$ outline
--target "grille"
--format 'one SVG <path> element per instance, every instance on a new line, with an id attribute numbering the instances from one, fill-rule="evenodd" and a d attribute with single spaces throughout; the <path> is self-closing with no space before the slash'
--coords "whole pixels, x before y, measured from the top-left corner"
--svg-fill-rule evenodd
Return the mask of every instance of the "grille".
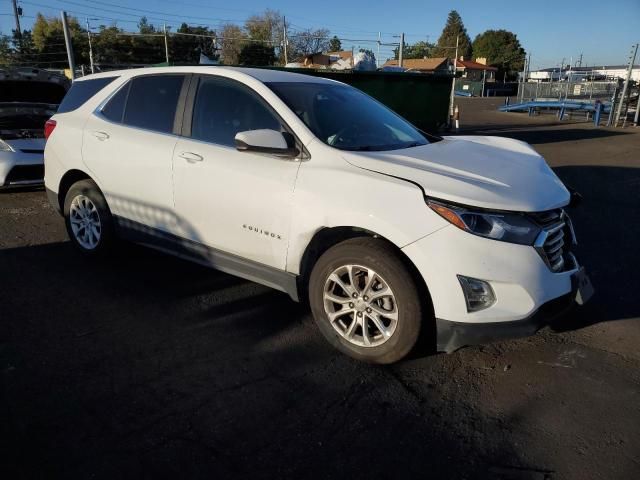
<path id="1" fill-rule="evenodd" d="M 27 182 L 42 181 L 44 177 L 44 165 L 17 165 L 10 171 L 5 180 L 6 184 L 10 184 L 22 182 Z"/>
<path id="2" fill-rule="evenodd" d="M 572 256 L 569 250 L 575 242 L 575 238 L 570 219 L 562 209 L 548 211 L 537 213 L 532 215 L 533 219 L 540 226 L 542 230 L 535 242 L 534 246 L 548 267 L 554 272 L 561 272 L 570 267 Z"/>

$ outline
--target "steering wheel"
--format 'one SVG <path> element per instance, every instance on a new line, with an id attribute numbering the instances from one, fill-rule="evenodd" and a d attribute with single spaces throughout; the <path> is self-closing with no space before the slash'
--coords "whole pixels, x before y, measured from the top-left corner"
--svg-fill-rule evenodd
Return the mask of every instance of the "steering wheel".
<path id="1" fill-rule="evenodd" d="M 354 124 L 350 124 L 342 128 L 336 133 L 332 136 L 331 140 L 327 143 L 332 146 L 336 146 L 336 144 L 343 143 L 338 141 L 341 140 L 342 135 L 343 135 L 353 130 L 353 134 L 354 133 L 359 129 L 358 125 Z"/>

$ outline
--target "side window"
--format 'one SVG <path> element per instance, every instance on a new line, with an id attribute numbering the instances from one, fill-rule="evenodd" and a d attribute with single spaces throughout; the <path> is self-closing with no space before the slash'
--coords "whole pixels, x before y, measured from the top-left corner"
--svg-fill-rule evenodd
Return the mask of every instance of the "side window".
<path id="1" fill-rule="evenodd" d="M 122 123 L 131 126 L 138 127 L 165 133 L 169 133 L 173 131 L 174 120 L 178 101 L 185 75 L 150 75 L 134 78 L 131 83 Z"/>
<path id="2" fill-rule="evenodd" d="M 214 77 L 201 77 L 196 95 L 192 118 L 191 137 L 195 139 L 231 147 L 235 145 L 234 139 L 236 134 L 241 131 L 264 129 L 283 130 L 280 122 L 267 106 L 248 88 L 227 79 Z"/>
<path id="3" fill-rule="evenodd" d="M 116 76 L 84 80 L 74 81 L 71 88 L 65 95 L 56 113 L 66 113 L 77 109 L 107 85 L 117 78 Z"/>
<path id="4" fill-rule="evenodd" d="M 129 81 L 128 83 L 118 90 L 118 91 L 105 105 L 102 109 L 101 112 L 103 116 L 112 121 L 117 123 L 121 123 L 123 119 L 124 109 L 131 84 Z"/>

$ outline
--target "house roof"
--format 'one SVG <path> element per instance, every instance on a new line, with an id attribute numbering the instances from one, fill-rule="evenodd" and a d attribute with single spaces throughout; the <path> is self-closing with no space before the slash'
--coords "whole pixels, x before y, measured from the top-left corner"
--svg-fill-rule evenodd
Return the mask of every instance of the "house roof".
<path id="1" fill-rule="evenodd" d="M 352 51 L 350 50 L 342 50 L 344 51 L 340 51 L 328 52 L 327 55 L 330 56 L 338 56 L 343 59 L 350 59 L 352 56 Z"/>
<path id="2" fill-rule="evenodd" d="M 499 70 L 495 67 L 493 67 L 473 61 L 469 60 L 456 60 L 456 68 L 463 68 L 469 70 L 481 70 L 496 71 Z"/>
<path id="3" fill-rule="evenodd" d="M 423 70 L 427 71 L 436 70 L 443 67 L 446 63 L 448 59 L 445 57 L 439 57 L 435 58 L 406 59 L 403 60 L 403 67 L 408 70 Z M 398 66 L 398 60 L 388 60 L 382 67 L 393 66 Z"/>

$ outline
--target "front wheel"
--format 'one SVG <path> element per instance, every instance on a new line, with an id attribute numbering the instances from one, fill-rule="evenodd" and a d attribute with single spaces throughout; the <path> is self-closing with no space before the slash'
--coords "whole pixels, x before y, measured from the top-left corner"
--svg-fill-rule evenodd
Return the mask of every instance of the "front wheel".
<path id="1" fill-rule="evenodd" d="M 415 280 L 394 248 L 385 241 L 368 237 L 347 240 L 331 248 L 320 257 L 311 274 L 309 286 L 309 299 L 314 318 L 320 330 L 330 343 L 342 352 L 356 359 L 374 363 L 386 364 L 395 362 L 407 355 L 416 343 L 420 333 L 423 310 Z"/>
<path id="2" fill-rule="evenodd" d="M 83 180 L 74 183 L 66 194 L 63 213 L 68 234 L 73 244 L 83 253 L 93 255 L 99 255 L 107 252 L 113 245 L 114 241 L 113 220 L 105 199 L 97 185 L 92 180 Z"/>

